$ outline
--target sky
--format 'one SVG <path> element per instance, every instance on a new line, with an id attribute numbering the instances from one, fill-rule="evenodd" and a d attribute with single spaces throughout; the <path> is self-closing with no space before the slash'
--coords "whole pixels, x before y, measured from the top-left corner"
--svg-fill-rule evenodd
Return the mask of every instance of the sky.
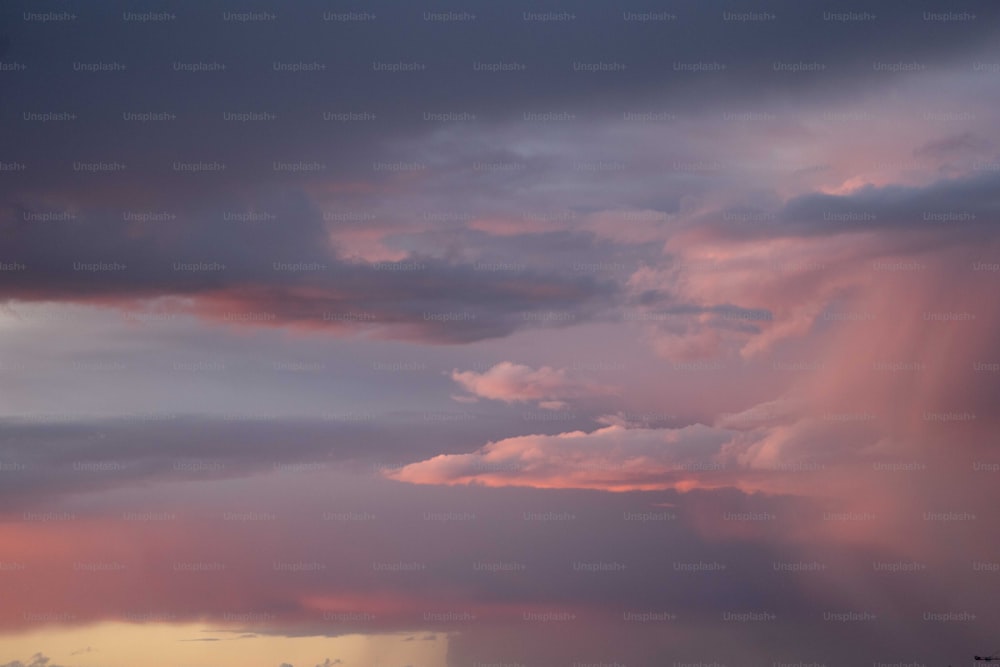
<path id="1" fill-rule="evenodd" d="M 960 667 L 999 650 L 1000 536 L 997 529 L 1000 411 L 1000 7 L 984 0 L 831 3 L 824 0 L 416 3 L 381 0 L 151 2 L 7 0 L 0 16 L 0 667 L 836 667 Z"/>

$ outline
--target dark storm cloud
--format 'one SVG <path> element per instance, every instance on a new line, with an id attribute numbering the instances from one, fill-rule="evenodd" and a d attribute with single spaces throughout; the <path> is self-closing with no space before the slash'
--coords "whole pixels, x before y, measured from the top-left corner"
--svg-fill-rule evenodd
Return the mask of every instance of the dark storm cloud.
<path id="1" fill-rule="evenodd" d="M 520 120 L 522 112 L 569 111 L 590 117 L 664 105 L 674 112 L 703 109 L 706 103 L 745 109 L 778 94 L 826 98 L 897 75 L 876 69 L 874 62 L 916 62 L 931 71 L 950 64 L 966 65 L 967 56 L 996 36 L 998 7 L 988 2 L 949 3 L 947 12 L 975 14 L 974 20 L 927 20 L 941 9 L 936 3 L 881 2 L 872 20 L 836 20 L 826 15 L 867 11 L 834 4 L 781 0 L 746 6 L 736 3 L 575 3 L 572 9 L 521 2 L 497 4 L 483 1 L 462 4 L 472 21 L 425 21 L 426 7 L 393 1 L 335 10 L 318 1 L 286 6 L 257 6 L 277 17 L 272 22 L 225 21 L 223 15 L 250 9 L 221 1 L 170 8 L 176 19 L 149 23 L 123 20 L 123 12 L 166 11 L 160 5 L 127 3 L 68 6 L 78 18 L 57 23 L 22 19 L 40 7 L 17 1 L 4 7 L 2 31 L 11 34 L 8 60 L 26 65 L 27 70 L 6 73 L 0 85 L 4 97 L 17 102 L 4 110 L 5 159 L 30 159 L 29 171 L 16 179 L 13 187 L 86 187 L 89 181 L 70 171 L 73 160 L 115 159 L 162 181 L 158 189 L 182 192 L 192 186 L 169 177 L 172 160 L 221 159 L 234 163 L 213 184 L 268 181 L 272 159 L 316 159 L 326 163 L 330 176 L 355 173 L 377 157 L 391 156 L 394 142 L 431 131 L 441 124 L 424 120 L 424 113 L 469 112 L 484 120 Z M 20 112 L 73 111 L 79 118 L 69 123 L 24 123 Z M 275 122 L 223 123 L 223 112 L 274 112 Z M 124 122 L 123 112 L 167 112 L 177 117 L 169 122 Z M 371 112 L 375 119 L 357 122 L 323 121 L 323 112 Z M 119 63 L 127 69 L 113 72 L 74 71 L 74 63 Z M 370 21 L 322 20 L 325 14 L 353 11 L 375 14 Z M 175 69 L 175 63 L 219 63 L 223 71 L 191 72 Z M 297 72 L 275 71 L 275 63 L 316 63 L 325 69 Z M 578 65 L 623 64 L 626 69 L 605 73 L 573 70 Z M 524 71 L 477 71 L 477 64 L 524 64 Z M 625 21 L 623 12 L 666 14 L 669 20 Z M 376 65 L 416 63 L 426 68 L 407 72 L 378 71 Z M 719 63 L 725 70 L 696 72 L 676 68 L 698 63 Z M 545 12 L 572 16 L 564 21 L 524 20 Z M 823 69 L 795 72 L 775 68 L 803 62 Z"/>
<path id="2" fill-rule="evenodd" d="M 222 1 L 171 8 L 177 19 L 148 25 L 122 21 L 122 12 L 163 11 L 154 3 L 109 3 L 72 6 L 79 18 L 64 25 L 51 26 L 22 21 L 22 11 L 37 11 L 37 5 L 16 1 L 5 9 L 7 30 L 13 34 L 11 56 L 46 65 L 57 89 L 72 90 L 87 85 L 66 66 L 74 60 L 112 56 L 129 62 L 128 88 L 117 88 L 116 101 L 135 100 L 138 95 L 169 99 L 184 86 L 195 85 L 208 100 L 174 100 L 182 104 L 223 105 L 243 100 L 265 100 L 278 111 L 306 110 L 329 101 L 349 106 L 364 103 L 388 110 L 405 98 L 415 120 L 422 109 L 463 103 L 478 111 L 501 108 L 516 110 L 527 101 L 584 100 L 583 96 L 646 93 L 665 87 L 687 89 L 692 77 L 673 69 L 673 61 L 714 60 L 729 66 L 721 75 L 728 95 L 753 96 L 779 89 L 813 88 L 816 77 L 775 76 L 774 61 L 806 60 L 824 63 L 837 83 L 880 76 L 872 67 L 873 59 L 920 60 L 932 67 L 986 43 L 996 32 L 996 6 L 980 1 L 948 3 L 948 13 L 970 12 L 976 19 L 960 21 L 933 20 L 944 9 L 934 2 L 884 2 L 876 8 L 847 7 L 831 2 L 764 1 L 749 7 L 741 3 L 637 2 L 619 6 L 590 0 L 568 8 L 523 1 L 499 4 L 480 0 L 463 3 L 461 11 L 476 18 L 459 21 L 426 20 L 430 7 L 399 2 L 376 2 L 333 10 L 328 4 L 312 0 L 291 6 L 257 5 L 255 10 L 273 12 L 274 21 L 243 23 L 223 20 L 223 14 L 252 9 Z M 223 75 L 198 81 L 168 76 L 173 60 L 186 58 L 225 61 L 230 65 Z M 326 63 L 311 91 L 291 76 L 272 71 L 272 62 L 287 60 Z M 621 62 L 628 67 L 610 76 L 573 70 L 573 62 Z M 427 69 L 395 74 L 373 70 L 372 62 L 421 62 Z M 520 62 L 528 68 L 521 72 L 495 73 L 474 70 L 473 63 Z M 324 15 L 350 11 L 374 14 L 373 21 L 324 20 Z M 625 21 L 624 12 L 667 14 L 667 20 Z M 525 20 L 525 16 L 564 13 L 569 18 L 553 21 Z M 838 20 L 835 15 L 866 12 L 872 20 Z"/>
<path id="3" fill-rule="evenodd" d="M 773 228 L 779 232 L 787 230 L 804 234 L 832 234 L 870 230 L 918 231 L 930 233 L 938 237 L 967 242 L 995 237 L 1000 221 L 1000 171 L 981 168 L 959 178 L 940 180 L 923 187 L 896 185 L 879 186 L 867 185 L 846 195 L 810 194 L 795 198 L 785 204 Z"/>
<path id="4" fill-rule="evenodd" d="M 971 155 L 975 156 L 992 149 L 992 143 L 986 138 L 971 132 L 963 132 L 927 142 L 914 150 L 914 155 L 918 157 L 941 158 L 953 158 L 964 155 Z"/>
<path id="5" fill-rule="evenodd" d="M 379 416 L 364 413 L 333 415 L 328 419 L 300 419 L 250 414 L 208 417 L 164 414 L 105 419 L 77 419 L 55 415 L 42 419 L 0 419 L 0 498 L 6 508 L 19 508 L 46 502 L 66 494 L 89 493 L 153 482 L 239 478 L 264 473 L 345 469 L 369 478 L 440 453 L 465 453 L 492 439 L 592 425 L 586 417 L 543 424 L 501 414 L 439 411 L 435 412 L 396 412 Z"/>
<path id="6" fill-rule="evenodd" d="M 998 164 L 995 160 L 977 160 L 962 176 L 938 180 L 926 185 L 865 185 L 847 194 L 828 194 L 816 192 L 794 197 L 772 212 L 762 209 L 729 209 L 698 217 L 695 221 L 703 231 L 694 231 L 711 235 L 722 233 L 732 239 L 813 237 L 865 232 L 883 233 L 880 249 L 869 249 L 876 254 L 888 251 L 910 252 L 950 245 L 990 242 L 995 239 L 1000 221 L 1000 171 L 992 168 Z"/>
<path id="7" fill-rule="evenodd" d="M 27 165 L 0 180 L 0 205 L 7 211 L 1 260 L 26 266 L 1 277 L 0 299 L 108 302 L 164 296 L 195 297 L 194 310 L 205 316 L 234 311 L 274 313 L 274 323 L 345 329 L 345 322 L 323 322 L 324 314 L 361 311 L 373 320 L 346 325 L 378 335 L 434 342 L 467 342 L 501 336 L 542 323 L 547 312 L 571 313 L 573 323 L 596 318 L 618 291 L 611 281 L 581 272 L 542 269 L 499 274 L 477 271 L 467 263 L 443 260 L 437 250 L 459 253 L 468 239 L 427 238 L 429 256 L 411 251 L 405 262 L 423 267 L 419 270 L 377 269 L 335 259 L 320 212 L 301 192 L 326 193 L 325 205 L 366 207 L 417 190 L 436 204 L 460 193 L 472 204 L 552 195 L 579 202 L 585 192 L 610 187 L 608 173 L 587 182 L 577 173 L 553 186 L 551 157 L 527 147 L 507 148 L 457 135 L 461 145 L 429 144 L 443 151 L 422 156 L 432 177 L 377 169 L 376 162 L 413 157 L 412 147 L 442 124 L 424 120 L 423 113 L 477 113 L 483 122 L 520 120 L 521 112 L 585 108 L 615 114 L 646 102 L 682 111 L 710 102 L 746 107 L 780 89 L 820 97 L 824 86 L 883 81 L 891 74 L 873 69 L 872 60 L 917 60 L 931 68 L 960 61 L 995 33 L 994 8 L 973 3 L 974 21 L 930 21 L 924 7 L 901 2 L 879 8 L 875 20 L 845 21 L 825 15 L 841 8 L 796 2 L 763 3 L 746 16 L 736 5 L 610 6 L 592 2 L 576 6 L 560 21 L 525 20 L 558 8 L 476 2 L 462 8 L 474 21 L 427 20 L 423 8 L 399 3 L 364 5 L 375 21 L 324 20 L 328 5 L 312 2 L 273 9 L 274 21 L 238 22 L 223 16 L 246 9 L 218 2 L 175 9 L 171 21 L 125 21 L 123 12 L 161 11 L 161 7 L 115 3 L 71 8 L 73 20 L 42 21 L 31 18 L 38 7 L 22 2 L 5 7 L 2 32 L 11 34 L 8 60 L 27 65 L 0 80 L 4 97 L 15 100 L 1 134 L 6 147 L 2 159 Z M 227 226 L 218 219 L 255 199 L 279 215 L 274 224 Z M 651 197 L 643 179 L 628 175 L 614 181 L 624 198 L 646 201 Z M 147 224 L 125 222 L 122 212 L 168 209 L 177 219 Z M 525 162 L 524 173 L 495 170 L 484 178 L 466 163 L 471 159 L 492 163 Z M 74 210 L 78 218 L 54 224 L 24 221 L 25 215 Z M 800 73 L 774 70 L 776 62 L 819 62 L 824 69 Z M 725 71 L 695 72 L 675 69 L 675 63 L 726 63 Z M 226 113 L 274 113 L 274 121 L 226 122 Z M 623 11 L 665 11 L 668 20 L 626 21 Z M 372 121 L 324 121 L 324 113 L 372 113 Z M 627 68 L 613 72 L 578 71 L 573 64 L 620 63 Z M 525 64 L 524 71 L 486 72 L 475 63 Z M 427 68 L 402 73 L 379 70 L 382 63 L 416 63 Z M 73 114 L 73 120 L 38 122 L 23 119 L 22 114 Z M 121 271 L 80 271 L 73 265 L 119 262 Z M 225 64 L 223 71 L 190 72 L 175 65 Z M 183 166 L 203 162 L 225 166 L 216 171 L 188 173 Z M 126 121 L 123 114 L 166 114 L 170 120 Z M 276 63 L 318 66 L 315 71 L 277 71 Z M 273 270 L 274 263 L 320 266 L 310 271 Z M 126 165 L 110 173 L 77 167 L 101 163 Z M 811 200 L 790 203 L 789 214 L 809 214 Z M 76 71 L 94 64 L 124 66 L 120 71 Z M 211 270 L 175 269 L 175 263 L 222 266 Z M 397 233 L 414 221 L 396 210 Z M 608 248 L 591 247 L 572 257 L 575 261 Z M 285 169 L 287 165 L 316 165 L 302 174 Z M 538 170 L 547 174 L 548 187 L 539 187 Z M 850 207 L 839 198 L 817 204 Z M 539 256 L 536 243 L 524 256 Z"/>
<path id="8" fill-rule="evenodd" d="M 399 262 L 355 262 L 338 259 L 327 237 L 323 218 L 302 195 L 271 197 L 263 204 L 275 219 L 255 225 L 224 221 L 224 207 L 172 213 L 168 220 L 135 223 L 119 210 L 100 209 L 83 212 L 74 220 L 41 223 L 30 219 L 39 212 L 23 204 L 14 208 L 0 226 L 7 239 L 2 258 L 24 268 L 4 273 L 0 296 L 8 300 L 118 302 L 164 296 L 194 297 L 198 314 L 224 319 L 246 311 L 271 314 L 265 324 L 375 329 L 376 335 L 439 342 L 466 342 L 505 335 L 519 329 L 538 325 L 546 311 L 573 311 L 573 321 L 583 321 L 604 307 L 617 288 L 596 276 L 527 270 L 515 274 L 479 271 L 474 265 L 414 254 Z"/>

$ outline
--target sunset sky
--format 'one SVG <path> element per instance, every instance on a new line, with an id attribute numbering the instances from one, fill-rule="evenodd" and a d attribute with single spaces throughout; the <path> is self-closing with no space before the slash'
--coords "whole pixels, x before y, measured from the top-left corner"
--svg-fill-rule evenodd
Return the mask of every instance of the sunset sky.
<path id="1" fill-rule="evenodd" d="M 958 667 L 1000 649 L 1000 306 L 1000 5 L 988 1 L 830 3 L 823 0 L 431 3 L 373 0 L 150 2 L 7 0 L 0 16 L 0 667 Z"/>

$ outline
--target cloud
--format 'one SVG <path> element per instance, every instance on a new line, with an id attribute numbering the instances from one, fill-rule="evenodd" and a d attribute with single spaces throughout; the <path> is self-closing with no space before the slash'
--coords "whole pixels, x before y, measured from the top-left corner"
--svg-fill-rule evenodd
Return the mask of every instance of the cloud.
<path id="1" fill-rule="evenodd" d="M 625 428 L 613 424 L 588 433 L 582 431 L 514 437 L 490 443 L 473 453 L 441 455 L 385 473 L 390 479 L 417 484 L 478 484 L 488 486 L 530 486 L 538 488 L 570 488 L 618 491 L 681 489 L 713 486 L 712 475 L 697 475 L 699 471 L 725 470 L 724 450 L 746 440 L 745 434 L 698 424 L 678 429 Z"/>
<path id="2" fill-rule="evenodd" d="M 26 663 L 19 660 L 15 660 L 0 666 L 1 667 L 61 667 L 58 665 L 50 664 L 50 659 L 41 653 L 35 653 Z"/>
<path id="3" fill-rule="evenodd" d="M 970 304 L 985 297 L 985 283 L 973 269 L 972 257 L 994 257 L 999 249 L 995 222 L 1000 214 L 1000 174 L 983 169 L 920 186 L 868 184 L 844 194 L 811 193 L 794 197 L 770 213 L 746 220 L 730 220 L 718 212 L 689 219 L 664 245 L 665 260 L 659 265 L 645 265 L 634 272 L 626 285 L 638 320 L 650 333 L 652 345 L 666 358 L 678 360 L 721 358 L 738 355 L 746 359 L 759 358 L 783 343 L 813 337 L 812 349 L 823 344 L 824 333 L 834 321 L 842 331 L 866 324 L 845 322 L 843 318 L 876 318 L 908 303 L 910 318 L 944 308 L 937 286 L 947 283 Z M 883 330 L 897 329 L 904 325 L 895 316 Z M 980 318 L 996 319 L 984 311 Z"/>
<path id="4" fill-rule="evenodd" d="M 401 6 L 337 40 L 302 38 L 330 31 L 275 30 L 266 48 L 235 35 L 221 46 L 214 21 L 185 22 L 186 49 L 232 62 L 229 75 L 163 75 L 176 48 L 169 31 L 151 31 L 146 48 L 120 51 L 120 60 L 157 83 L 135 109 L 172 108 L 181 120 L 124 128 L 114 104 L 83 109 L 87 132 L 24 121 L 3 126 L 5 175 L 0 181 L 0 261 L 25 265 L 0 277 L 0 301 L 61 314 L 67 304 L 185 314 L 182 327 L 91 330 L 47 322 L 15 332 L 38 365 L 2 373 L 7 408 L 173 409 L 174 401 L 219 415 L 238 409 L 316 411 L 446 405 L 453 390 L 462 421 L 386 412 L 357 424 L 292 419 L 234 420 L 0 422 L 4 561 L 25 569 L 4 583 L 37 610 L 66 610 L 82 625 L 154 608 L 176 623 L 267 611 L 267 623 L 230 621 L 239 630 L 290 636 L 442 631 L 452 663 L 569 664 L 580 657 L 654 665 L 666 655 L 727 663 L 924 655 L 943 665 L 942 653 L 998 627 L 986 579 L 968 561 L 994 559 L 998 537 L 985 520 L 997 503 L 993 476 L 998 415 L 996 271 L 973 271 L 975 261 L 1000 262 L 995 145 L 997 77 L 969 66 L 997 62 L 997 5 L 959 0 L 948 12 L 973 11 L 975 21 L 935 21 L 904 0 L 879 5 L 878 20 L 827 20 L 827 8 L 798 0 L 766 0 L 752 9 L 768 21 L 730 22 L 719 5 L 666 2 L 670 21 L 639 23 L 591 0 L 574 3 L 572 23 L 529 24 L 520 12 L 532 6 L 470 0 L 478 19 L 453 30 Z M 19 20 L 1 28 L 30 72 L 69 71 L 71 60 L 103 54 Z M 50 87 L 15 73 L 2 82 L 6 99 L 35 101 L 43 88 L 75 101 L 103 75 L 60 76 Z M 274 51 L 327 62 L 352 85 L 298 88 L 310 75 L 268 74 Z M 901 632 L 866 631 L 847 644 L 831 623 L 814 622 L 821 609 L 872 609 Z M 100 339 L 101 359 L 121 355 L 139 375 L 64 371 L 72 341 Z M 237 349 L 217 379 L 172 380 L 169 355 Z M 268 352 L 306 354 L 313 359 L 352 358 L 325 375 L 259 373 Z M 389 373 L 367 381 L 366 361 L 389 350 L 420 356 L 451 375 Z M 248 95 L 280 116 L 265 132 L 219 121 L 216 113 Z M 791 632 L 761 633 L 759 624 L 710 622 L 729 609 L 773 609 Z M 960 589 L 962 607 L 982 614 L 977 624 L 926 623 L 919 610 L 953 609 Z M 952 508 L 979 512 L 981 528 L 927 523 L 921 511 Z M 94 5 L 108 44 L 126 44 L 137 27 Z M 622 623 L 620 613 L 632 609 L 678 611 L 678 623 Z M 873 561 L 927 560 L 928 576 L 874 572 Z M 127 161 L 129 170 L 108 175 L 69 168 L 79 159 Z M 372 58 L 426 62 L 427 72 L 372 72 Z M 227 161 L 223 173 L 177 173 L 173 159 Z M 573 624 L 525 623 L 525 610 L 579 612 Z M 21 609 L 0 609 L 3 631 L 38 631 Z M 320 174 L 276 171 L 271 160 L 325 160 Z M 279 17 L 286 28 L 329 8 L 308 0 Z M 629 66 L 615 73 L 570 72 L 575 57 Z M 329 123 L 320 112 L 370 110 L 378 122 Z M 475 624 L 428 622 L 430 609 L 475 612 Z M 576 560 L 628 561 L 621 573 L 574 571 Z M 472 60 L 525 62 L 524 72 L 474 72 Z M 126 563 L 117 573 L 77 572 L 67 561 Z M 822 574 L 777 572 L 774 562 L 830 564 Z M 825 510 L 872 512 L 879 521 L 825 521 Z M 420 110 L 478 114 L 468 122 L 429 122 Z M 567 369 L 617 364 L 598 383 Z M 920 64 L 920 72 L 876 71 L 881 60 Z M 728 520 L 727 512 L 772 512 L 775 520 Z M 975 412 L 969 423 L 944 423 L 925 415 Z M 676 567 L 719 561 L 727 572 L 685 572 Z M 75 263 L 122 262 L 122 271 L 76 269 Z M 218 562 L 226 570 L 208 574 L 176 565 Z M 725 63 L 725 71 L 678 71 L 685 64 Z M 122 216 L 163 211 L 176 218 L 142 222 Z M 516 420 L 505 404 L 547 409 Z M 378 169 L 382 161 L 420 167 L 407 174 Z M 779 63 L 823 66 L 821 71 L 775 71 Z M 291 573 L 274 564 L 322 564 L 325 568 Z M 427 350 L 368 338 L 450 346 Z M 570 118 L 535 123 L 532 112 Z"/>
<path id="5" fill-rule="evenodd" d="M 607 306 L 616 286 L 591 275 L 562 275 L 553 271 L 527 270 L 512 275 L 478 271 L 472 263 L 408 251 L 400 262 L 364 262 L 341 258 L 327 236 L 329 225 L 302 192 L 274 198 L 265 204 L 283 224 L 263 224 L 245 230 L 224 222 L 221 208 L 182 210 L 172 227 L 141 225 L 110 216 L 102 207 L 89 210 L 59 229 L 59 247 L 52 245 L 52 229 L 24 220 L 36 206 L 18 201 L 11 215 L 0 216 L 0 231 L 8 236 L 4 255 L 23 268 L 0 289 L 0 302 L 64 302 L 188 313 L 229 325 L 288 327 L 344 335 L 356 334 L 437 343 L 460 343 L 505 336 L 517 330 L 546 325 L 547 319 L 532 316 L 552 310 L 571 312 L 570 324 L 585 321 Z"/>
<path id="6" fill-rule="evenodd" d="M 544 409 L 558 410 L 567 407 L 566 400 L 611 393 L 611 388 L 571 377 L 567 370 L 545 366 L 535 369 L 525 365 L 503 361 L 482 372 L 453 370 L 450 378 L 460 385 L 473 397 L 502 401 L 508 403 L 536 402 Z M 468 397 L 457 396 L 456 400 L 467 401 Z"/>
<path id="7" fill-rule="evenodd" d="M 962 244 L 994 233 L 990 222 L 1000 211 L 1000 202 L 996 195 L 1000 179 L 1000 172 L 989 167 L 989 160 L 981 164 L 970 163 L 961 174 L 919 185 L 861 183 L 851 191 L 839 194 L 809 193 L 792 198 L 783 205 L 772 221 L 756 227 L 759 236 L 779 237 L 817 235 L 828 236 L 861 232 L 890 231 L 909 234 L 897 240 L 906 248 L 908 241 L 933 238 L 953 244 Z M 941 220 L 925 217 L 925 213 L 967 213 L 966 217 L 951 221 L 959 233 L 947 226 L 942 227 Z"/>
<path id="8" fill-rule="evenodd" d="M 595 430 L 519 436 L 492 442 L 471 453 L 440 455 L 383 473 L 389 479 L 419 485 L 473 485 L 489 487 L 529 487 L 541 489 L 588 489 L 614 492 L 710 489 L 732 488 L 745 492 L 811 495 L 812 490 L 800 475 L 788 475 L 788 471 L 835 471 L 838 467 L 864 465 L 878 455 L 899 455 L 905 448 L 885 442 L 885 430 L 870 413 L 822 413 L 822 403 L 813 392 L 806 394 L 810 401 L 786 397 L 756 405 L 739 412 L 718 415 L 714 427 L 700 423 L 676 428 L 653 428 L 648 424 L 631 422 L 619 415 L 608 415 L 598 421 L 608 425 Z"/>
<path id="9" fill-rule="evenodd" d="M 0 489 L 0 503 L 13 512 L 69 494 L 94 494 L 141 484 L 166 484 L 183 481 L 235 479 L 277 471 L 331 471 L 347 468 L 370 473 L 372 466 L 387 462 L 412 462 L 442 451 L 458 451 L 474 442 L 509 434 L 512 428 L 502 420 L 479 419 L 472 413 L 452 413 L 467 418 L 456 421 L 442 411 L 440 420 L 426 419 L 425 413 L 400 411 L 356 420 L 337 416 L 309 419 L 262 414 L 245 416 L 141 415 L 139 419 L 119 418 L 89 420 L 74 416 L 44 420 L 0 419 L 5 438 L 0 439 L 0 461 L 17 472 L 7 475 Z M 516 424 L 519 429 L 530 430 L 530 423 Z M 274 442 L 286 443 L 276 451 Z"/>
<path id="10" fill-rule="evenodd" d="M 988 151 L 992 148 L 990 140 L 969 131 L 951 135 L 925 143 L 914 150 L 914 155 L 920 157 L 943 158 L 950 158 L 963 155 L 978 155 Z"/>

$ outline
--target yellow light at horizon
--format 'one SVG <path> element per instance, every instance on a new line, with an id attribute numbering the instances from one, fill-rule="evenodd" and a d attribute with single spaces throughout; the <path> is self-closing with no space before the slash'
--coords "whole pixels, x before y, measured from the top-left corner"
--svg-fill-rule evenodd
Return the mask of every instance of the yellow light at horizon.
<path id="1" fill-rule="evenodd" d="M 249 629 L 245 633 L 218 629 L 204 623 L 184 624 L 140 624 L 107 622 L 83 627 L 49 627 L 14 635 L 0 635 L 0 665 L 15 660 L 28 661 L 35 653 L 41 653 L 50 659 L 50 664 L 62 667 L 258 667 L 277 667 L 285 663 L 298 667 L 315 667 L 328 658 L 332 661 L 340 660 L 344 667 L 390 664 L 410 664 L 416 667 L 445 667 L 447 651 L 447 633 L 416 633 L 417 640 L 433 634 L 434 640 L 407 641 L 412 635 L 405 633 L 364 635 L 358 634 L 334 637 L 316 636 L 294 637 L 258 634 Z M 251 633 L 254 637 L 240 637 Z"/>

